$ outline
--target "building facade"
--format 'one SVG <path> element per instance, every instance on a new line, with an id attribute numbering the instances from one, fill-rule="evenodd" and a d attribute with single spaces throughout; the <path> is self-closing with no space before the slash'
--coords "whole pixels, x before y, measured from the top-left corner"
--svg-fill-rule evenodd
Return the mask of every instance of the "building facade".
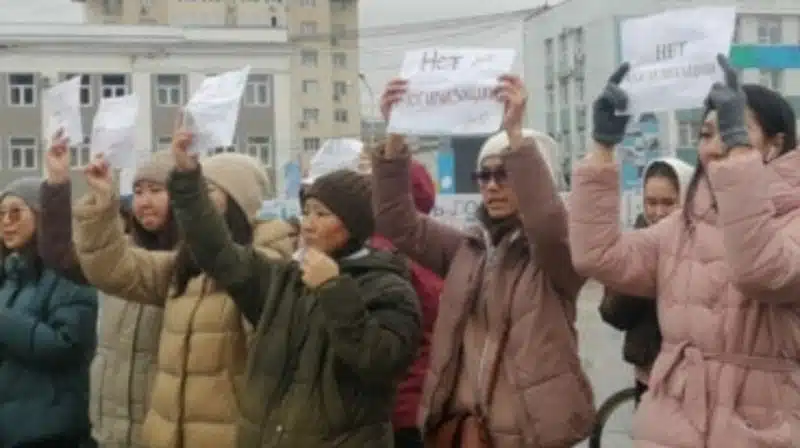
<path id="1" fill-rule="evenodd" d="M 547 131 L 561 142 L 559 177 L 564 188 L 568 188 L 568 177 L 572 161 L 584 155 L 590 145 L 591 127 L 591 103 L 605 85 L 607 78 L 620 63 L 620 24 L 627 18 L 660 12 L 668 9 L 689 8 L 697 5 L 689 0 L 617 0 L 602 2 L 591 0 L 566 0 L 527 21 L 524 36 L 525 79 L 533 97 L 543 100 L 530 103 L 528 117 L 529 125 Z M 739 14 L 731 57 L 733 64 L 740 68 L 744 82 L 764 83 L 788 96 L 796 111 L 800 111 L 800 60 L 797 55 L 800 50 L 800 2 L 793 0 L 708 0 L 702 6 L 737 6 Z M 700 108 L 656 115 L 657 133 L 663 146 L 675 150 L 676 155 L 692 163 L 696 160 L 696 140 L 699 134 Z"/>
<path id="2" fill-rule="evenodd" d="M 85 5 L 87 21 L 92 23 L 139 24 L 165 24 L 188 27 L 201 26 L 207 27 L 252 28 L 288 31 L 293 47 L 291 62 L 291 108 L 280 113 L 290 113 L 289 127 L 292 133 L 291 150 L 295 157 L 302 152 L 314 152 L 328 137 L 360 137 L 361 117 L 359 91 L 358 8 L 357 0 L 221 0 L 210 1 L 190 0 L 71 0 Z"/>
<path id="3" fill-rule="evenodd" d="M 207 75 L 237 69 L 249 64 L 252 68 L 243 99 L 234 145 L 223 150 L 244 152 L 260 158 L 275 179 L 276 170 L 290 158 L 291 134 L 290 118 L 282 112 L 290 108 L 290 68 L 291 50 L 285 30 L 252 30 L 209 28 L 187 29 L 158 26 L 92 25 L 51 25 L 5 24 L 0 32 L 0 103 L 0 186 L 20 176 L 39 175 L 43 170 L 43 153 L 50 136 L 46 135 L 48 112 L 42 105 L 42 90 L 64 79 L 81 76 L 81 100 L 84 135 L 90 136 L 92 120 L 101 99 L 136 93 L 140 103 L 136 140 L 139 160 L 146 158 L 151 151 L 168 148 L 175 116 L 191 92 L 198 88 Z M 90 161 L 90 138 L 86 137 L 83 142 L 75 142 L 72 152 L 72 166 L 77 170 Z"/>

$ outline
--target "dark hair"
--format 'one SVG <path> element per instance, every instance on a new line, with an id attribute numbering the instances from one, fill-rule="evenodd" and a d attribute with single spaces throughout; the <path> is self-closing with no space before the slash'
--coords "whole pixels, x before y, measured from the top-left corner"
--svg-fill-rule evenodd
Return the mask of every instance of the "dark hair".
<path id="1" fill-rule="evenodd" d="M 154 231 L 150 231 L 144 228 L 132 213 L 128 212 L 128 226 L 133 243 L 137 246 L 147 250 L 162 250 L 166 251 L 175 249 L 179 241 L 179 234 L 176 222 L 173 217 L 172 209 L 170 206 L 164 224 L 161 229 Z"/>
<path id="2" fill-rule="evenodd" d="M 677 174 L 672 166 L 668 163 L 662 160 L 658 160 L 651 163 L 647 168 L 644 174 L 643 185 L 646 185 L 647 181 L 652 178 L 663 178 L 668 180 L 679 194 L 681 193 L 680 182 Z"/>
<path id="3" fill-rule="evenodd" d="M 253 228 L 247 215 L 236 202 L 226 195 L 226 211 L 223 217 L 229 231 L 234 242 L 241 245 L 247 245 L 252 243 L 253 239 Z M 173 297 L 178 297 L 184 294 L 190 280 L 202 272 L 194 260 L 189 248 L 185 244 L 181 243 L 178 247 L 178 251 L 175 262 L 173 284 L 175 291 Z"/>
<path id="4" fill-rule="evenodd" d="M 765 137 L 774 138 L 779 134 L 783 134 L 783 142 L 777 157 L 781 156 L 797 148 L 797 134 L 795 113 L 789 102 L 779 93 L 771 89 L 755 84 L 744 84 L 742 87 L 745 93 L 748 108 L 752 111 L 754 117 L 760 126 Z M 686 199 L 682 211 L 683 218 L 686 228 L 691 231 L 691 218 L 694 201 L 700 181 L 705 178 L 703 165 L 698 162 L 687 189 Z M 702 116 L 705 119 L 712 109 L 707 103 Z"/>
<path id="5" fill-rule="evenodd" d="M 19 256 L 27 261 L 32 269 L 37 280 L 45 269 L 44 263 L 39 254 L 38 249 L 38 225 L 40 216 L 37 212 L 33 212 L 37 228 L 34 231 L 28 244 L 16 251 Z M 0 243 L 0 284 L 4 283 L 6 274 L 5 267 L 5 263 L 7 258 L 11 253 L 4 244 Z"/>

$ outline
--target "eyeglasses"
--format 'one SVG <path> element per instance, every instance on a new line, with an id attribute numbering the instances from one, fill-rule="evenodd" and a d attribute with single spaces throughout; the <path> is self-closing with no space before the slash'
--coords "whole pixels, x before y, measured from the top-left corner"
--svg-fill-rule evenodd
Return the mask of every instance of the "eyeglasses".
<path id="1" fill-rule="evenodd" d="M 482 185 L 487 185 L 493 180 L 498 185 L 502 185 L 506 182 L 508 177 L 507 172 L 504 168 L 498 168 L 496 169 L 482 169 L 472 173 L 472 177 L 474 181 L 476 181 Z"/>
<path id="2" fill-rule="evenodd" d="M 23 212 L 27 209 L 20 207 L 11 207 L 9 208 L 0 208 L 0 221 L 4 221 L 7 219 L 11 222 L 16 222 L 20 220 Z"/>

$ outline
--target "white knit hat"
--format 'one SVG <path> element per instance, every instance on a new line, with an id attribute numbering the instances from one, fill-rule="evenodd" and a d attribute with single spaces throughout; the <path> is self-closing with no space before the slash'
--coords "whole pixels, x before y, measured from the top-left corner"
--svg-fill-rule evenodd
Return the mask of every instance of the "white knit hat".
<path id="1" fill-rule="evenodd" d="M 536 130 L 527 128 L 522 130 L 523 138 L 533 138 L 550 171 L 551 176 L 554 176 L 552 160 L 553 156 L 557 151 L 557 142 L 546 133 Z M 477 168 L 480 169 L 481 164 L 487 157 L 498 156 L 509 147 L 509 140 L 506 131 L 501 131 L 487 139 L 482 146 L 477 159 Z"/>

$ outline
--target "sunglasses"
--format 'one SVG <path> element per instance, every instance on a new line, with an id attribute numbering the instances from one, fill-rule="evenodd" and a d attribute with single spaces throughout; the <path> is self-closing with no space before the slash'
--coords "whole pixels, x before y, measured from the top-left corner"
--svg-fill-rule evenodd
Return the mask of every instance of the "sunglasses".
<path id="1" fill-rule="evenodd" d="M 498 168 L 496 169 L 482 169 L 472 173 L 473 180 L 483 185 L 487 185 L 493 180 L 498 185 L 502 185 L 506 182 L 508 177 L 507 172 L 504 168 Z"/>

